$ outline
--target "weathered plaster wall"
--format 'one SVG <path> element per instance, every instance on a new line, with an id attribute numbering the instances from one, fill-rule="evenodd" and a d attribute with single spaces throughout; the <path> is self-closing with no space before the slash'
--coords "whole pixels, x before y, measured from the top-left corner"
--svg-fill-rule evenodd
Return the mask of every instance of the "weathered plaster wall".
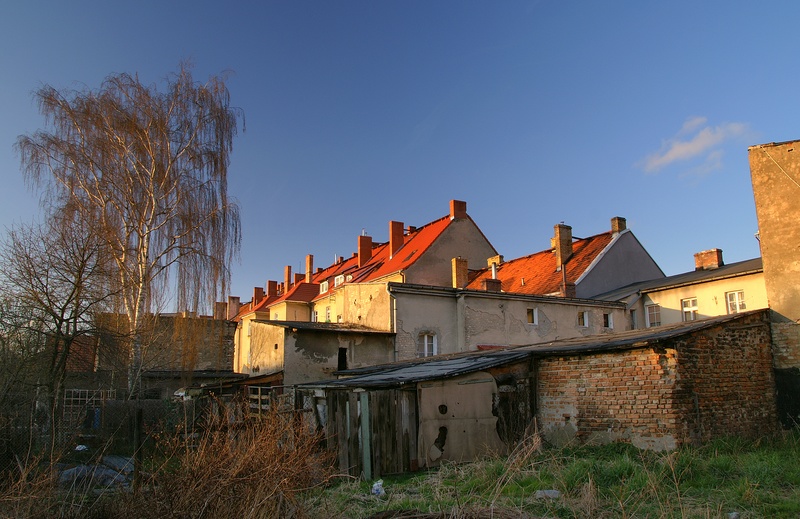
<path id="1" fill-rule="evenodd" d="M 405 283 L 446 287 L 452 287 L 452 273 L 451 260 L 456 257 L 467 259 L 470 268 L 485 268 L 487 264 L 487 259 L 496 255 L 496 251 L 472 220 L 467 218 L 453 220 L 440 236 L 406 272 Z M 403 248 L 397 254 L 409 254 L 413 251 Z"/>
<path id="2" fill-rule="evenodd" d="M 628 285 L 632 283 L 665 277 L 663 272 L 631 232 L 627 231 L 620 234 L 592 269 L 576 286 L 576 297 L 587 298 Z"/>
<path id="3" fill-rule="evenodd" d="M 493 403 L 498 391 L 495 379 L 488 373 L 479 372 L 451 379 L 419 383 L 418 388 L 419 424 L 418 441 L 418 459 L 421 467 L 430 467 L 439 465 L 443 461 L 452 461 L 459 462 L 476 460 L 481 456 L 493 454 L 504 454 L 507 448 L 497 433 L 497 418 L 493 413 Z"/>
<path id="4" fill-rule="evenodd" d="M 395 338 L 397 354 L 397 360 L 414 359 L 417 355 L 417 339 L 420 333 L 432 333 L 436 335 L 439 354 L 454 353 L 459 351 L 459 347 L 456 308 L 457 301 L 454 293 L 432 291 L 425 294 L 412 294 L 404 293 L 394 295 L 397 299 L 396 332 Z"/>
<path id="5" fill-rule="evenodd" d="M 386 289 L 386 283 L 357 283 L 344 285 L 337 293 L 337 299 L 341 299 L 341 312 L 344 323 L 350 323 L 376 330 L 387 331 L 392 331 L 391 301 Z"/>
<path id="6" fill-rule="evenodd" d="M 241 359 L 243 362 L 240 372 L 252 375 L 273 373 L 284 369 L 284 348 L 283 348 L 285 328 L 262 322 L 250 322 L 250 328 L 249 355 Z"/>
<path id="7" fill-rule="evenodd" d="M 333 372 L 338 369 L 339 349 L 346 349 L 347 368 L 355 368 L 391 362 L 394 358 L 392 335 L 345 332 L 321 332 L 301 329 L 296 331 L 288 329 L 283 349 L 285 350 L 284 383 L 288 385 L 334 379 Z"/>

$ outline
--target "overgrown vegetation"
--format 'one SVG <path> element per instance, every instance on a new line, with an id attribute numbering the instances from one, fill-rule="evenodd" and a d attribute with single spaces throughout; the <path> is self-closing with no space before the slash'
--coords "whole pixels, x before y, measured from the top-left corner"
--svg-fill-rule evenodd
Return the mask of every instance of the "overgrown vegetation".
<path id="1" fill-rule="evenodd" d="M 305 517 L 303 504 L 298 498 L 299 493 L 326 482 L 331 474 L 331 462 L 319 443 L 319 436 L 308 431 L 295 415 L 274 412 L 260 418 L 240 421 L 230 427 L 221 421 L 205 424 L 203 432 L 185 434 L 181 431 L 157 441 L 155 451 L 144 461 L 140 488 L 136 491 L 128 484 L 104 486 L 92 481 L 66 485 L 58 480 L 59 465 L 22 464 L 0 482 L 0 517 L 135 518 L 201 518 L 234 517 L 243 519 L 269 517 Z"/>
<path id="2" fill-rule="evenodd" d="M 373 482 L 333 477 L 331 459 L 319 443 L 320 438 L 308 432 L 292 414 L 273 414 L 248 426 L 221 427 L 221 423 L 211 424 L 202 435 L 174 435 L 157 443 L 158 452 L 149 457 L 139 492 L 126 488 L 58 487 L 54 472 L 34 463 L 21 467 L 0 486 L 0 517 L 177 518 L 228 517 L 428 518 L 653 517 L 665 518 L 728 517 L 797 517 L 800 513 L 800 431 L 788 432 L 779 437 L 752 441 L 729 437 L 698 448 L 687 447 L 668 453 L 645 452 L 626 444 L 545 448 L 536 437 L 518 447 L 510 456 L 465 464 L 445 464 L 429 471 L 383 478 L 384 496 L 372 494 Z"/>
<path id="3" fill-rule="evenodd" d="M 306 508 L 310 516 L 343 517 L 463 518 L 560 517 L 654 517 L 665 518 L 726 517 L 735 512 L 741 517 L 798 517 L 800 513 L 800 434 L 792 431 L 779 438 L 749 441 L 733 438 L 719 440 L 699 448 L 686 447 L 671 453 L 645 452 L 627 444 L 542 449 L 536 441 L 523 444 L 510 457 L 467 464 L 447 464 L 425 473 L 383 478 L 385 496 L 371 495 L 371 483 L 352 481 L 305 494 Z"/>

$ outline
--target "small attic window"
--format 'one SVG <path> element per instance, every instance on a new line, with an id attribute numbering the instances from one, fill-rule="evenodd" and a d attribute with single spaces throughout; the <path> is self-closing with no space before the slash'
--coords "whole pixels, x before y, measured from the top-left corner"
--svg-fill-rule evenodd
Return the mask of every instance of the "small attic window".
<path id="1" fill-rule="evenodd" d="M 527 320 L 528 324 L 537 325 L 538 325 L 538 308 L 528 308 L 527 311 Z"/>
<path id="2" fill-rule="evenodd" d="M 334 287 L 337 287 L 344 283 L 345 279 L 344 275 L 339 275 L 334 278 Z"/>
<path id="3" fill-rule="evenodd" d="M 325 293 L 329 290 L 329 283 L 328 281 L 324 281 L 320 283 L 320 294 L 324 294 Z"/>

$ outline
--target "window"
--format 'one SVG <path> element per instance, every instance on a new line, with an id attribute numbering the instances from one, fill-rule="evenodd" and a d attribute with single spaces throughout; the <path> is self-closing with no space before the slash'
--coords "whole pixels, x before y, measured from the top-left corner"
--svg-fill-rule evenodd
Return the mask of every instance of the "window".
<path id="1" fill-rule="evenodd" d="M 334 286 L 337 287 L 344 283 L 345 278 L 344 275 L 339 275 L 334 278 Z"/>
<path id="2" fill-rule="evenodd" d="M 538 325 L 538 308 L 528 308 L 527 311 L 527 321 L 529 324 Z"/>
<path id="3" fill-rule="evenodd" d="M 652 305 L 647 305 L 646 308 L 647 313 L 646 315 L 647 319 L 646 326 L 649 327 L 656 327 L 661 325 L 660 305 L 654 304 Z"/>
<path id="4" fill-rule="evenodd" d="M 431 332 L 424 332 L 419 334 L 417 346 L 417 357 L 425 357 L 439 354 L 438 353 L 437 336 Z"/>
<path id="5" fill-rule="evenodd" d="M 609 329 L 613 329 L 613 315 L 609 313 L 604 313 L 603 316 L 603 325 L 604 327 Z"/>
<path id="6" fill-rule="evenodd" d="M 331 320 L 331 311 L 330 306 L 326 306 L 325 322 L 330 322 Z"/>
<path id="7" fill-rule="evenodd" d="M 324 294 L 325 293 L 329 290 L 329 283 L 328 281 L 324 281 L 320 283 L 320 294 Z"/>
<path id="8" fill-rule="evenodd" d="M 694 298 L 681 299 L 682 317 L 684 322 L 688 321 L 692 321 L 696 320 L 698 316 L 697 304 L 697 300 L 698 299 Z"/>
<path id="9" fill-rule="evenodd" d="M 318 311 L 314 310 L 312 313 L 311 317 L 311 321 L 314 322 L 318 322 Z"/>
<path id="10" fill-rule="evenodd" d="M 588 327 L 589 325 L 588 312 L 584 311 L 580 312 L 578 312 L 577 319 L 577 326 L 582 327 Z"/>
<path id="11" fill-rule="evenodd" d="M 249 320 L 247 323 L 247 336 L 251 336 L 251 323 Z"/>
<path id="12" fill-rule="evenodd" d="M 726 292 L 726 296 L 729 314 L 738 313 L 746 310 L 746 306 L 743 291 Z"/>
<path id="13" fill-rule="evenodd" d="M 637 329 L 638 326 L 637 321 L 637 313 L 635 309 L 631 309 L 630 311 L 631 325 L 631 329 Z"/>

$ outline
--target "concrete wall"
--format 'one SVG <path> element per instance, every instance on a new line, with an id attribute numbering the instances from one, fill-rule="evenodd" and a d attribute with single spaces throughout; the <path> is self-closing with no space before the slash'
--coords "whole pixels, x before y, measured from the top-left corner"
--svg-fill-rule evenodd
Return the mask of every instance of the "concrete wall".
<path id="1" fill-rule="evenodd" d="M 630 231 L 624 231 L 617 236 L 612 244 L 584 278 L 576 284 L 576 297 L 587 298 L 637 282 L 665 277 L 663 273 L 656 263 Z"/>
<path id="2" fill-rule="evenodd" d="M 655 304 L 660 305 L 661 319 L 662 326 L 683 321 L 681 301 L 688 298 L 697 298 L 698 318 L 705 318 L 719 316 L 728 314 L 726 293 L 743 290 L 747 311 L 767 308 L 768 304 L 763 273 L 754 274 L 678 287 L 659 291 L 649 292 L 645 295 L 632 307 L 636 309 L 637 328 L 646 328 L 646 305 Z"/>
<path id="3" fill-rule="evenodd" d="M 775 431 L 777 427 L 769 332 L 764 312 L 756 312 L 732 323 L 718 325 L 709 330 L 697 332 L 677 342 L 633 350 L 540 359 L 537 370 L 538 412 L 539 425 L 550 442 L 559 443 L 574 440 L 599 442 L 626 441 L 639 447 L 660 450 L 673 448 L 682 444 L 727 435 L 759 436 Z"/>
<path id="4" fill-rule="evenodd" d="M 286 329 L 282 327 L 273 325 L 267 323 L 254 321 L 250 323 L 250 334 L 248 348 L 238 357 L 240 364 L 238 372 L 254 375 L 275 373 L 284 369 L 284 345 Z"/>

